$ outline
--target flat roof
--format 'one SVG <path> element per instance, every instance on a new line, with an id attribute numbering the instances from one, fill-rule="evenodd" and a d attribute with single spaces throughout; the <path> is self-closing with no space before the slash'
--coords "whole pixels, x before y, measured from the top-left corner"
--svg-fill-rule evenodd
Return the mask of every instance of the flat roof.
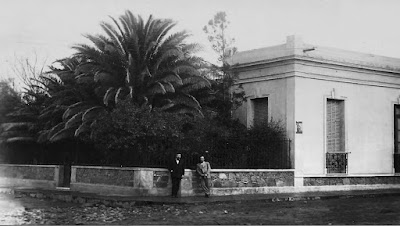
<path id="1" fill-rule="evenodd" d="M 360 66 L 373 68 L 377 68 L 399 72 L 400 72 L 400 59 L 371 54 L 326 47 L 304 43 L 300 36 L 288 36 L 285 44 L 245 51 L 237 53 L 227 61 L 232 65 L 240 66 L 260 64 L 270 61 L 276 60 L 280 58 L 296 57 L 302 59 L 304 59 L 327 62 L 333 62 L 355 66 Z"/>

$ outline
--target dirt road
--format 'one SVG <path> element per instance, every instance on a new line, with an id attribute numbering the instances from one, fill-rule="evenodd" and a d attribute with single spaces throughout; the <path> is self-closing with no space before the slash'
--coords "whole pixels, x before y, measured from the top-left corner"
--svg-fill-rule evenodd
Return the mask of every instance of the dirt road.
<path id="1" fill-rule="evenodd" d="M 210 224 L 214 225 L 223 224 L 331 224 L 400 224 L 400 197 L 360 198 L 283 202 L 264 202 L 260 201 L 229 203 L 215 203 L 196 205 L 192 204 L 178 205 L 156 205 L 125 208 L 108 207 L 103 205 L 94 205 L 69 203 L 25 197 L 14 197 L 10 195 L 1 195 L 0 200 L 0 224 L 86 224 L 190 224 Z"/>

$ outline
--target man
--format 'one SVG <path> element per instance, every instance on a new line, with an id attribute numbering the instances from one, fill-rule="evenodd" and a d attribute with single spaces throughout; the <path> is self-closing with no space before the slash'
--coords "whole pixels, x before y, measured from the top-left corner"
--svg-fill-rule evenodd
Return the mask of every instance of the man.
<path id="1" fill-rule="evenodd" d="M 210 197 L 210 185 L 211 171 L 211 167 L 209 162 L 206 162 L 204 156 L 201 156 L 200 159 L 200 163 L 197 164 L 197 172 L 200 176 L 201 187 L 204 191 L 205 193 L 205 197 Z"/>
<path id="2" fill-rule="evenodd" d="M 182 179 L 184 174 L 184 166 L 182 161 L 181 160 L 181 154 L 179 153 L 177 153 L 175 159 L 170 163 L 168 168 L 171 174 L 172 186 L 172 192 L 171 196 L 177 198 L 180 185 Z"/>

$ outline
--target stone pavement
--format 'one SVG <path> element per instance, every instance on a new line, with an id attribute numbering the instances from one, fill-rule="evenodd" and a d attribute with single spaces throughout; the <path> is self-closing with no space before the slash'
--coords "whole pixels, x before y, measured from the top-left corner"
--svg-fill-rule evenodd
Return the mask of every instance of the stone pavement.
<path id="1" fill-rule="evenodd" d="M 98 203 L 110 206 L 118 206 L 125 207 L 129 206 L 173 204 L 191 204 L 214 203 L 245 202 L 252 202 L 256 201 L 269 202 L 295 201 L 316 200 L 346 198 L 367 197 L 400 196 L 400 189 L 390 189 L 370 190 L 319 192 L 287 193 L 249 195 L 210 196 L 210 198 L 202 197 L 181 197 L 177 198 L 167 197 L 145 197 L 110 195 L 101 195 L 90 193 L 84 193 L 67 190 L 50 190 L 21 188 L 0 188 L 0 193 L 10 193 L 16 196 L 28 196 L 36 198 L 45 198 L 67 202 L 82 203 Z"/>

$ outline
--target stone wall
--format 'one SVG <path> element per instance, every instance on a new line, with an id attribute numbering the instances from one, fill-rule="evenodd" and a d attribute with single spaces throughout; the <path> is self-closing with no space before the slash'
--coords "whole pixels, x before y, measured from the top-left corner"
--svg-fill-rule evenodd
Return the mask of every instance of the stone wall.
<path id="1" fill-rule="evenodd" d="M 62 179 L 62 173 L 63 167 L 55 165 L 24 165 L 4 164 L 0 164 L 0 185 L 3 186 L 19 187 L 46 188 L 54 188 L 60 184 Z"/>
<path id="2" fill-rule="evenodd" d="M 167 169 L 157 168 L 132 168 L 102 167 L 72 166 L 71 185 L 71 190 L 104 194 L 128 195 L 141 196 L 166 196 L 170 195 L 171 189 L 171 183 L 170 174 Z M 232 194 L 232 190 L 235 190 L 235 194 L 268 193 L 268 189 L 264 190 L 259 188 L 286 187 L 294 187 L 294 170 L 225 170 L 213 169 L 211 175 L 211 193 L 215 195 L 221 195 Z M 181 182 L 180 196 L 192 196 L 203 195 L 200 185 L 200 179 L 195 171 L 191 170 L 185 170 L 185 175 Z"/>
<path id="3" fill-rule="evenodd" d="M 121 168 L 77 168 L 76 175 L 76 182 L 82 183 L 101 184 L 109 185 L 124 186 L 128 186 L 133 187 L 134 171 L 129 169 Z"/>
<path id="4" fill-rule="evenodd" d="M 227 171 L 213 172 L 212 175 L 212 183 L 213 187 L 217 188 L 238 187 L 275 187 L 294 186 L 294 171 L 277 171 L 253 170 L 247 170 L 237 171 L 225 170 Z"/>
<path id="5" fill-rule="evenodd" d="M 338 186 L 343 185 L 366 185 L 389 184 L 400 184 L 400 176 L 372 176 L 370 177 L 304 177 L 304 186 L 329 186 L 334 185 Z"/>

